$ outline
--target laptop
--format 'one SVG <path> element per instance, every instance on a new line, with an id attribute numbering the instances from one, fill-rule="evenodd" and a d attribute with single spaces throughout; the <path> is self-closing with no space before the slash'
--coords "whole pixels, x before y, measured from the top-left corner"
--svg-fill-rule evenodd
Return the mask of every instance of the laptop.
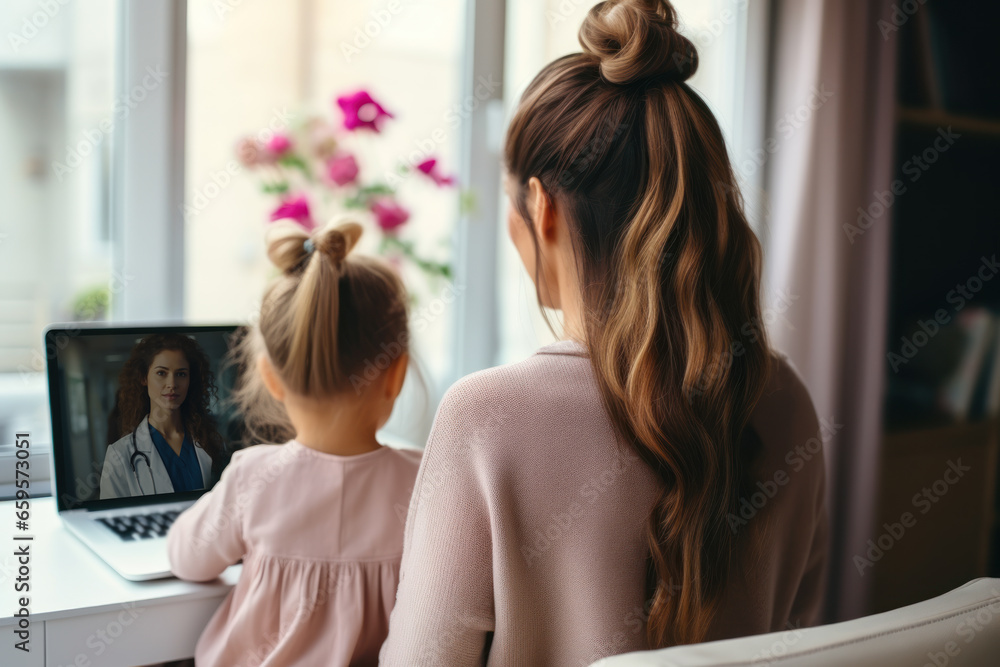
<path id="1" fill-rule="evenodd" d="M 231 456 L 241 425 L 229 400 L 238 369 L 227 361 L 227 354 L 244 330 L 236 325 L 88 326 L 74 324 L 49 326 L 44 333 L 53 442 L 52 479 L 58 514 L 64 526 L 125 579 L 137 581 L 171 577 L 166 547 L 166 533 L 177 516 L 213 487 Z"/>

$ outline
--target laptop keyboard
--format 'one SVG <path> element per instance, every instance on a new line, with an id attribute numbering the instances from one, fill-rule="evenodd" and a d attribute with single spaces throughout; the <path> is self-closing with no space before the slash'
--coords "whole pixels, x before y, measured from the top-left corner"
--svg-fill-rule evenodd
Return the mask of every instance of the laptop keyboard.
<path id="1" fill-rule="evenodd" d="M 145 539 L 165 536 L 173 522 L 180 513 L 179 511 L 169 511 L 101 518 L 97 520 L 109 528 L 123 540 Z"/>

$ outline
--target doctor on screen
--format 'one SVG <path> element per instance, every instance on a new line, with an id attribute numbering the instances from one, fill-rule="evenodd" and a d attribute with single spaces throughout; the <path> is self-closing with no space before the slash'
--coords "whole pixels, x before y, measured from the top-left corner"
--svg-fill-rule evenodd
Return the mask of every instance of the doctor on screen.
<path id="1" fill-rule="evenodd" d="M 169 493 L 210 488 L 213 477 L 213 464 L 221 464 L 224 444 L 209 410 L 210 398 L 216 390 L 208 359 L 196 341 L 183 334 L 150 334 L 134 347 L 119 376 L 116 426 L 121 437 L 109 446 L 104 461 L 100 487 L 100 499 Z"/>

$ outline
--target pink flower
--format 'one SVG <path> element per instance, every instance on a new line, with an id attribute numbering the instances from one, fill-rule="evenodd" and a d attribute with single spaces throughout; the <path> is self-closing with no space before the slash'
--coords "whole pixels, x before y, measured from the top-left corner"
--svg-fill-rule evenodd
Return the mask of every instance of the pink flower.
<path id="1" fill-rule="evenodd" d="M 291 140 L 285 135 L 280 133 L 275 135 L 266 143 L 267 150 L 275 156 L 280 156 L 289 151 L 291 147 Z"/>
<path id="2" fill-rule="evenodd" d="M 353 182 L 357 179 L 359 168 L 354 156 L 351 154 L 345 154 L 341 156 L 332 158 L 327 163 L 327 174 L 330 179 L 339 186 L 343 186 Z"/>
<path id="3" fill-rule="evenodd" d="M 384 197 L 373 201 L 369 207 L 375 216 L 376 222 L 383 232 L 391 232 L 403 224 L 408 220 L 410 214 L 407 210 L 403 208 L 390 198 Z"/>
<path id="4" fill-rule="evenodd" d="M 442 176 L 436 168 L 437 160 L 434 158 L 430 158 L 417 165 L 417 169 L 429 177 L 439 186 L 453 185 L 454 181 L 454 176 Z"/>
<path id="5" fill-rule="evenodd" d="M 358 128 L 368 128 L 376 132 L 380 132 L 379 123 L 383 117 L 394 117 L 374 100 L 367 91 L 361 90 L 350 95 L 338 97 L 337 102 L 344 114 L 344 127 L 348 130 L 354 130 Z"/>
<path id="6" fill-rule="evenodd" d="M 270 215 L 270 220 L 275 221 L 283 219 L 292 219 L 302 226 L 307 230 L 312 230 L 315 225 L 312 219 L 307 198 L 303 195 L 286 198 L 280 204 Z"/>
<path id="7" fill-rule="evenodd" d="M 263 149 L 255 139 L 247 137 L 240 140 L 236 148 L 236 152 L 239 160 L 245 167 L 254 167 L 261 163 Z"/>

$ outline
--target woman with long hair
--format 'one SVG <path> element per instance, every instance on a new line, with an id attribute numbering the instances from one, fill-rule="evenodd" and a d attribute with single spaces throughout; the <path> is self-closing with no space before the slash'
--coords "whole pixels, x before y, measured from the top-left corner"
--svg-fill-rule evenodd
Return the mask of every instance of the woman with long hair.
<path id="1" fill-rule="evenodd" d="M 225 446 L 210 410 L 211 401 L 217 390 L 208 357 L 195 340 L 181 333 L 151 334 L 135 345 L 119 376 L 119 385 L 114 413 L 116 432 L 120 437 L 108 447 L 103 467 L 100 490 L 101 499 L 208 489 L 219 477 L 224 466 Z"/>
<path id="2" fill-rule="evenodd" d="M 526 89 L 509 125 L 504 148 L 510 236 L 535 284 L 540 306 L 562 310 L 564 335 L 524 361 L 474 373 L 450 388 L 439 406 L 408 512 L 400 586 L 381 660 L 385 665 L 478 664 L 584 665 L 611 654 L 799 627 L 818 620 L 827 539 L 822 436 L 809 394 L 787 358 L 769 348 L 760 306 L 761 247 L 748 223 L 720 127 L 702 98 L 684 82 L 697 68 L 696 48 L 678 32 L 674 8 L 665 0 L 620 0 L 599 3 L 590 10 L 578 34 L 584 52 L 561 57 L 544 68 Z"/>

